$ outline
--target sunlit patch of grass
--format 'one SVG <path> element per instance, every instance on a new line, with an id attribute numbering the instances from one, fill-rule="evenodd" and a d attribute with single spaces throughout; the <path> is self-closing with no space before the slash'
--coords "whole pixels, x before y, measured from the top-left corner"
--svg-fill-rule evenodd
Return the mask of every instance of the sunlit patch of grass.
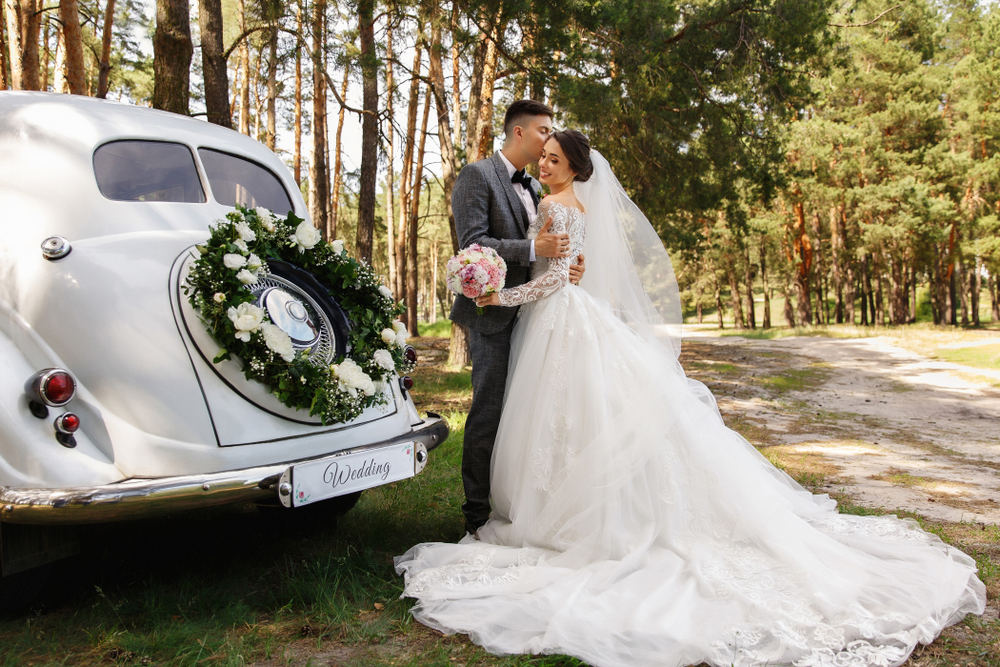
<path id="1" fill-rule="evenodd" d="M 934 353 L 935 357 L 955 363 L 980 368 L 994 370 L 1000 370 L 1000 343 L 995 344 L 953 348 L 939 348 Z"/>
<path id="2" fill-rule="evenodd" d="M 803 369 L 786 369 L 772 375 L 758 377 L 758 381 L 779 393 L 798 392 L 803 392 L 818 386 L 824 382 L 832 372 L 832 366 L 823 362 L 816 362 Z"/>
<path id="3" fill-rule="evenodd" d="M 419 336 L 424 337 L 449 337 L 451 333 L 451 320 L 444 318 L 440 318 L 432 323 L 418 321 L 418 328 Z"/>

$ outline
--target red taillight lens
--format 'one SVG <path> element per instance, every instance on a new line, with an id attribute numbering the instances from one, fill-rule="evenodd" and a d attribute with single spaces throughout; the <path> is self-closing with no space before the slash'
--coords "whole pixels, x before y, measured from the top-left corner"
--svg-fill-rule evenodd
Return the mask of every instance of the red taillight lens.
<path id="1" fill-rule="evenodd" d="M 41 391 L 53 404 L 60 405 L 67 403 L 71 400 L 75 392 L 75 384 L 71 376 L 66 371 L 57 371 L 50 374 L 42 383 Z"/>
<path id="2" fill-rule="evenodd" d="M 80 420 L 78 416 L 73 413 L 66 413 L 57 417 L 54 424 L 57 431 L 68 434 L 76 433 L 80 426 Z"/>
<path id="3" fill-rule="evenodd" d="M 25 384 L 24 389 L 30 401 L 54 407 L 60 407 L 71 401 L 75 394 L 76 384 L 74 379 L 67 371 L 56 368 L 50 368 L 41 371 L 30 377 Z"/>
<path id="4" fill-rule="evenodd" d="M 405 391 L 410 391 L 414 385 L 414 382 L 412 378 L 408 376 L 403 376 L 400 381 L 402 386 Z"/>
<path id="5" fill-rule="evenodd" d="M 407 346 L 404 351 L 404 355 L 407 361 L 412 364 L 416 363 L 417 359 L 417 353 L 415 349 L 411 346 Z"/>

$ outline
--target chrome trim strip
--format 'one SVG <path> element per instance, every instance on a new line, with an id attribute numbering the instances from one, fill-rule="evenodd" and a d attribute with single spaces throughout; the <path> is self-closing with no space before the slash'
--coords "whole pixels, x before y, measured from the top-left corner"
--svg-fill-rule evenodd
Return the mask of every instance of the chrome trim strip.
<path id="1" fill-rule="evenodd" d="M 274 487 L 281 474 L 291 465 L 302 461 L 349 454 L 389 446 L 399 442 L 416 441 L 431 450 L 446 439 L 449 431 L 447 424 L 437 414 L 429 413 L 427 419 L 410 431 L 388 440 L 312 458 L 232 471 L 162 478 L 133 478 L 102 486 L 53 489 L 23 489 L 0 487 L 0 521 L 23 524 L 73 524 L 100 523 L 127 520 L 191 509 L 242 501 L 265 500 L 276 495 Z"/>

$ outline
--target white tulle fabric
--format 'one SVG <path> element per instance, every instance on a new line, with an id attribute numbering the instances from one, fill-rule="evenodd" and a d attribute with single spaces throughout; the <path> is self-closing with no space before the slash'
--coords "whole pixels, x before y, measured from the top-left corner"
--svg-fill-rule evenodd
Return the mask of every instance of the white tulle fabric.
<path id="1" fill-rule="evenodd" d="M 972 559 L 905 519 L 839 515 L 831 498 L 812 495 L 775 468 L 744 439 L 726 427 L 714 407 L 694 392 L 668 347 L 651 343 L 628 326 L 607 303 L 564 281 L 555 287 L 520 289 L 524 301 L 514 335 L 509 378 L 492 467 L 493 515 L 474 541 L 469 535 L 458 544 L 422 543 L 397 559 L 397 570 L 405 575 L 404 595 L 418 599 L 412 613 L 420 621 L 445 633 L 463 632 L 493 653 L 566 653 L 598 666 L 713 664 L 718 665 L 885 666 L 902 664 L 917 644 L 931 642 L 944 627 L 985 608 L 985 590 Z M 559 205 L 543 206 L 531 234 L 550 216 L 558 216 L 571 235 L 573 255 L 582 249 L 587 216 Z M 565 262 L 554 268 L 541 261 L 533 267 L 533 279 L 557 283 L 551 275 L 567 271 Z"/>

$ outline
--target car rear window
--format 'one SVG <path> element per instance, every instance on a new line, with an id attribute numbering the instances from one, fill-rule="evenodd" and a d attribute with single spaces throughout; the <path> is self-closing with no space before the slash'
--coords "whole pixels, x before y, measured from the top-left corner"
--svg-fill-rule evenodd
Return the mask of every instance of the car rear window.
<path id="1" fill-rule="evenodd" d="M 153 141 L 128 140 L 109 143 L 98 147 L 94 154 L 94 169 L 100 192 L 109 199 L 124 201 L 204 203 L 206 199 L 191 150 L 182 144 Z"/>
<path id="2" fill-rule="evenodd" d="M 246 159 L 208 148 L 199 148 L 198 152 L 203 164 L 215 199 L 223 205 L 232 206 L 239 204 L 251 207 L 263 207 L 282 215 L 292 210 L 292 203 L 285 189 L 276 175 L 265 167 Z"/>

